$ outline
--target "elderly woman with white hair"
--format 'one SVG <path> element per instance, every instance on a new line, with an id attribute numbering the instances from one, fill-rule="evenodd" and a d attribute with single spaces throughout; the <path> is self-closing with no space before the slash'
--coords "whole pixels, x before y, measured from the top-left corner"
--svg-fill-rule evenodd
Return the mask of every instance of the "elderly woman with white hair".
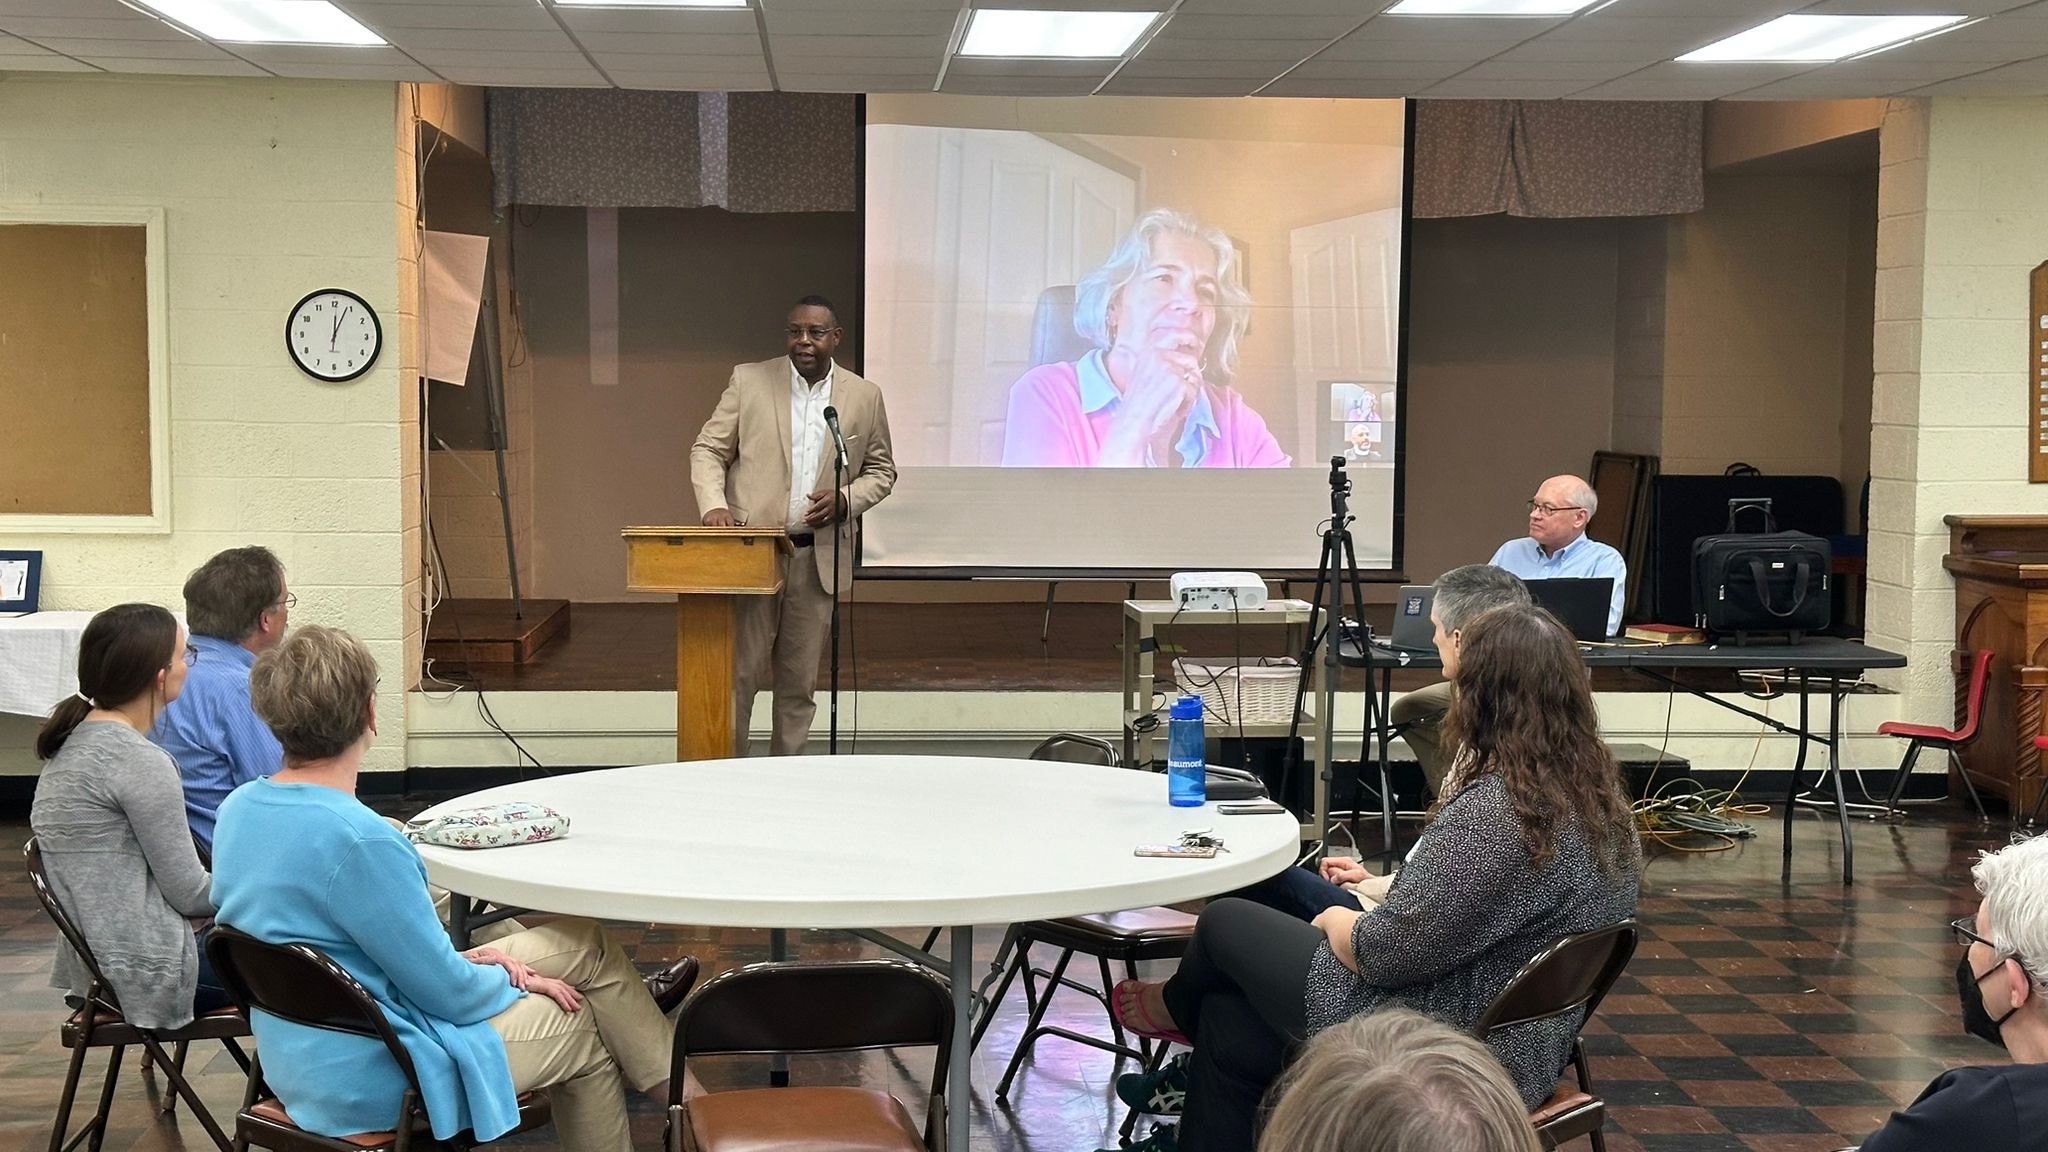
<path id="1" fill-rule="evenodd" d="M 1887 1124 L 1862 1145 L 1863 1152 L 1913 1152 L 1960 1149 L 1998 1149 L 2004 1152 L 2043 1152 L 2048 1149 L 2048 1010 L 2042 997 L 2048 992 L 2048 836 L 2039 836 L 1983 855 L 1971 873 L 1982 899 L 1975 913 L 1950 925 L 1964 951 L 1956 970 L 1964 1031 L 2010 1052 L 2011 1064 L 1957 1067 L 1937 1076 L 1910 1107 L 1893 1115 Z"/>
<path id="2" fill-rule="evenodd" d="M 1250 298 L 1243 285 L 1242 259 L 1226 235 L 1178 211 L 1157 208 L 1141 217 L 1107 260 L 1077 286 L 1075 328 L 1095 346 L 1078 361 L 1040 365 L 1021 377 L 1011 388 L 1002 462 L 1006 466 L 1067 467 L 1287 467 L 1291 462 L 1261 418 L 1230 385 L 1238 362 L 1238 344 L 1250 320 Z"/>

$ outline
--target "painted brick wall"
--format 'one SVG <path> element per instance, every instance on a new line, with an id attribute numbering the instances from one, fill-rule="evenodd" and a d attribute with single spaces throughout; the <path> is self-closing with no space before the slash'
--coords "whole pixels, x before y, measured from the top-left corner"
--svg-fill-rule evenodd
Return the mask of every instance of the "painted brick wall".
<path id="1" fill-rule="evenodd" d="M 183 576 L 215 550 L 247 543 L 268 544 L 283 558 L 299 602 L 293 622 L 341 625 L 369 641 L 383 670 L 379 741 L 369 760 L 373 770 L 403 767 L 405 690 L 415 679 L 417 624 L 406 606 L 416 564 L 418 460 L 400 364 L 415 359 L 401 290 L 400 231 L 410 218 L 410 130 L 394 131 L 409 115 L 392 84 L 18 74 L 0 81 L 0 205 L 153 205 L 166 210 L 173 531 L 167 536 L 0 533 L 0 545 L 45 551 L 44 605 L 91 610 L 134 598 L 178 606 Z M 383 319 L 386 344 L 376 369 L 348 385 L 317 384 L 291 366 L 280 338 L 286 311 L 303 293 L 331 285 L 364 295 Z"/>

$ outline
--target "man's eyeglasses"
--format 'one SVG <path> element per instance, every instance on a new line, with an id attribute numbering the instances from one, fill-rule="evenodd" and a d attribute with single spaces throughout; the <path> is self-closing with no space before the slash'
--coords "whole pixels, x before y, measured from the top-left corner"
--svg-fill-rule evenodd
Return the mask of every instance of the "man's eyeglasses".
<path id="1" fill-rule="evenodd" d="M 182 657 L 184 664 L 188 667 L 195 666 L 201 654 L 195 645 L 187 644 L 183 650 Z"/>
<path id="2" fill-rule="evenodd" d="M 298 601 L 296 595 L 288 593 L 281 599 L 273 603 L 272 609 L 289 609 L 295 607 Z"/>
<path id="3" fill-rule="evenodd" d="M 822 342 L 839 329 L 832 328 L 796 326 L 792 325 L 785 330 L 789 339 L 794 340 L 807 338 L 814 343 Z"/>
<path id="4" fill-rule="evenodd" d="M 1949 924 L 1956 943 L 1966 948 L 1973 944 L 1982 944 L 1996 952 L 2000 950 L 1992 941 L 1978 934 L 1974 928 L 1975 914 L 1956 919 Z"/>
<path id="5" fill-rule="evenodd" d="M 1531 499 L 1526 505 L 1529 511 L 1547 518 L 1559 513 L 1577 510 L 1581 510 L 1581 506 L 1556 506 Z"/>

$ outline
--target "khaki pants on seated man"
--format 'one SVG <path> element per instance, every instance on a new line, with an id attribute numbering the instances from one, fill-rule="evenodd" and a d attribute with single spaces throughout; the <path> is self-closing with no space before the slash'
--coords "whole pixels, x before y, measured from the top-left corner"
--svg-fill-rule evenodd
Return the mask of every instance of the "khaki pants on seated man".
<path id="1" fill-rule="evenodd" d="M 596 921 L 569 918 L 497 938 L 491 947 L 545 975 L 579 989 L 584 1000 L 579 1011 L 567 1012 L 547 996 L 532 992 L 489 1021 L 503 1041 L 516 1091 L 548 1090 L 559 1146 L 577 1152 L 632 1152 L 625 1089 L 651 1093 L 669 1080 L 673 1026 L 651 999 L 636 968 Z"/>
<path id="2" fill-rule="evenodd" d="M 1390 721 L 1402 730 L 1402 738 L 1412 751 L 1423 774 L 1431 797 L 1440 796 L 1447 766 L 1441 746 L 1442 724 L 1451 702 L 1452 686 L 1448 681 L 1442 681 L 1407 693 L 1393 702 L 1390 711 Z"/>

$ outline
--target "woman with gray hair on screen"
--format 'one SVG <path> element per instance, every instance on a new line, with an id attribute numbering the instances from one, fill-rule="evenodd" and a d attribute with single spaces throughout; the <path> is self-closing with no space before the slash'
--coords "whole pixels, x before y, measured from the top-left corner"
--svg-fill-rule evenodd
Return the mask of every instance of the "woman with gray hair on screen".
<path id="1" fill-rule="evenodd" d="M 1105 262 L 1076 286 L 1075 329 L 1095 346 L 1077 361 L 1039 365 L 1017 380 L 1010 392 L 1002 462 L 1004 466 L 1066 467 L 1287 467 L 1291 462 L 1261 418 L 1231 385 L 1238 363 L 1238 344 L 1249 324 L 1251 301 L 1243 285 L 1242 260 L 1228 236 L 1176 210 L 1158 208 L 1141 216 Z"/>

